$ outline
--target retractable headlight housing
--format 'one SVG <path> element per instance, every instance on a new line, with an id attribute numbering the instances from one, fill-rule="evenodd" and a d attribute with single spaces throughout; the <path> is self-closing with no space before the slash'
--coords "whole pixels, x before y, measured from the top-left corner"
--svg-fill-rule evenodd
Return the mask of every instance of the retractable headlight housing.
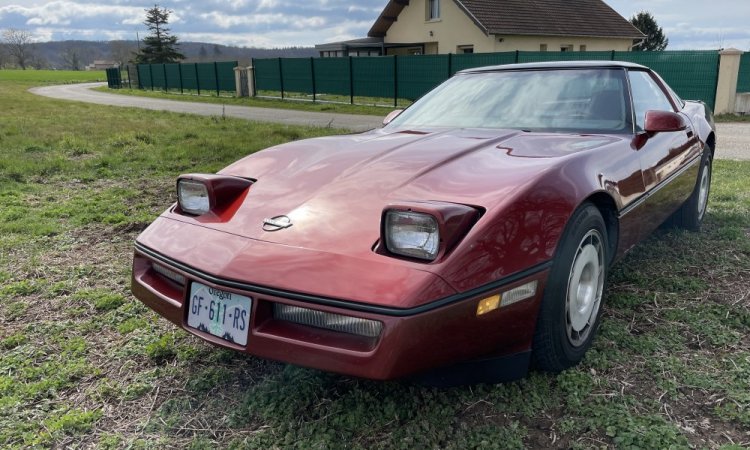
<path id="1" fill-rule="evenodd" d="M 199 181 L 184 179 L 179 179 L 177 186 L 179 207 L 186 213 L 194 215 L 202 215 L 210 212 L 210 200 L 207 185 Z"/>
<path id="2" fill-rule="evenodd" d="M 458 204 L 441 202 L 405 202 L 389 205 L 384 209 L 381 221 L 381 241 L 384 245 L 378 247 L 378 252 L 430 262 L 438 260 L 455 246 L 466 234 L 471 227 L 481 217 L 482 210 L 470 206 Z"/>
<path id="3" fill-rule="evenodd" d="M 194 174 L 178 176 L 177 184 L 178 212 L 183 214 L 205 218 L 219 218 L 236 209 L 242 201 L 255 180 L 226 175 Z"/>

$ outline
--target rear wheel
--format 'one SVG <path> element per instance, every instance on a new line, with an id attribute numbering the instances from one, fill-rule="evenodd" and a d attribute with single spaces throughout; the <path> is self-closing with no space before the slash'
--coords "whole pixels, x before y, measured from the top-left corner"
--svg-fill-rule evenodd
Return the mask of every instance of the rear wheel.
<path id="1" fill-rule="evenodd" d="M 699 231 L 706 212 L 710 190 L 712 171 L 712 161 L 710 149 L 705 148 L 696 184 L 694 189 L 691 195 L 679 209 L 675 212 L 671 218 L 671 223 L 674 227 L 686 229 L 692 231 Z"/>
<path id="2" fill-rule="evenodd" d="M 607 274 L 608 250 L 606 225 L 598 209 L 592 204 L 586 203 L 575 212 L 567 227 L 554 261 L 543 297 L 533 343 L 533 362 L 537 368 L 548 371 L 557 372 L 577 364 L 591 345 L 599 325 L 604 288 Z"/>

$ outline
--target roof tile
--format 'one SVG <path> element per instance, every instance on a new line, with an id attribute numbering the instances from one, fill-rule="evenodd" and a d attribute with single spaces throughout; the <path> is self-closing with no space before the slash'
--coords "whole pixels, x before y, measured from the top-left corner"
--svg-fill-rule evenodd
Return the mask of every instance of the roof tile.
<path id="1" fill-rule="evenodd" d="M 453 0 L 478 22 L 488 34 L 503 35 L 535 35 L 580 36 L 628 38 L 640 39 L 644 35 L 602 0 Z M 370 35 L 383 35 L 392 23 L 384 21 L 383 16 L 396 15 L 403 9 L 403 5 L 391 0 L 370 31 Z"/>

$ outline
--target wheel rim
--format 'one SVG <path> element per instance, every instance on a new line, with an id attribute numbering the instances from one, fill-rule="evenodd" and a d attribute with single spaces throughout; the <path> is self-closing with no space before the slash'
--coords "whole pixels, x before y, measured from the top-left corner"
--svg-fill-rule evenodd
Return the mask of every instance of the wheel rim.
<path id="1" fill-rule="evenodd" d="M 598 314 L 602 297 L 605 274 L 604 249 L 601 234 L 596 230 L 590 230 L 579 243 L 569 275 L 566 302 L 566 331 L 569 342 L 576 347 L 583 345 L 591 333 Z"/>
<path id="2" fill-rule="evenodd" d="M 708 163 L 706 163 L 702 169 L 699 191 L 699 202 L 698 204 L 699 208 L 698 215 L 701 220 L 705 214 L 707 207 L 708 198 L 710 186 L 710 170 L 708 170 Z"/>

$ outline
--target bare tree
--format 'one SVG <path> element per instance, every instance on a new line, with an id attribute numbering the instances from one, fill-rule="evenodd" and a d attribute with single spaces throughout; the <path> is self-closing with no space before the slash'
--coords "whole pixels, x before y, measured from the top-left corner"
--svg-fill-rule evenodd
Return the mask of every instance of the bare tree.
<path id="1" fill-rule="evenodd" d="M 6 48 L 6 46 L 4 43 L 0 42 L 0 69 L 3 69 L 6 65 L 8 60 L 8 56 Z"/>
<path id="2" fill-rule="evenodd" d="M 9 54 L 15 59 L 17 64 L 21 69 L 25 70 L 33 58 L 33 36 L 29 31 L 18 29 L 10 28 L 3 31 L 2 36 Z"/>
<path id="3" fill-rule="evenodd" d="M 82 70 L 84 64 L 82 60 L 81 50 L 74 46 L 68 46 L 63 53 L 62 56 L 65 66 L 65 68 L 76 71 Z"/>
<path id="4" fill-rule="evenodd" d="M 118 63 L 122 66 L 131 63 L 135 56 L 137 49 L 136 44 L 131 41 L 112 41 L 109 43 L 110 59 Z"/>

